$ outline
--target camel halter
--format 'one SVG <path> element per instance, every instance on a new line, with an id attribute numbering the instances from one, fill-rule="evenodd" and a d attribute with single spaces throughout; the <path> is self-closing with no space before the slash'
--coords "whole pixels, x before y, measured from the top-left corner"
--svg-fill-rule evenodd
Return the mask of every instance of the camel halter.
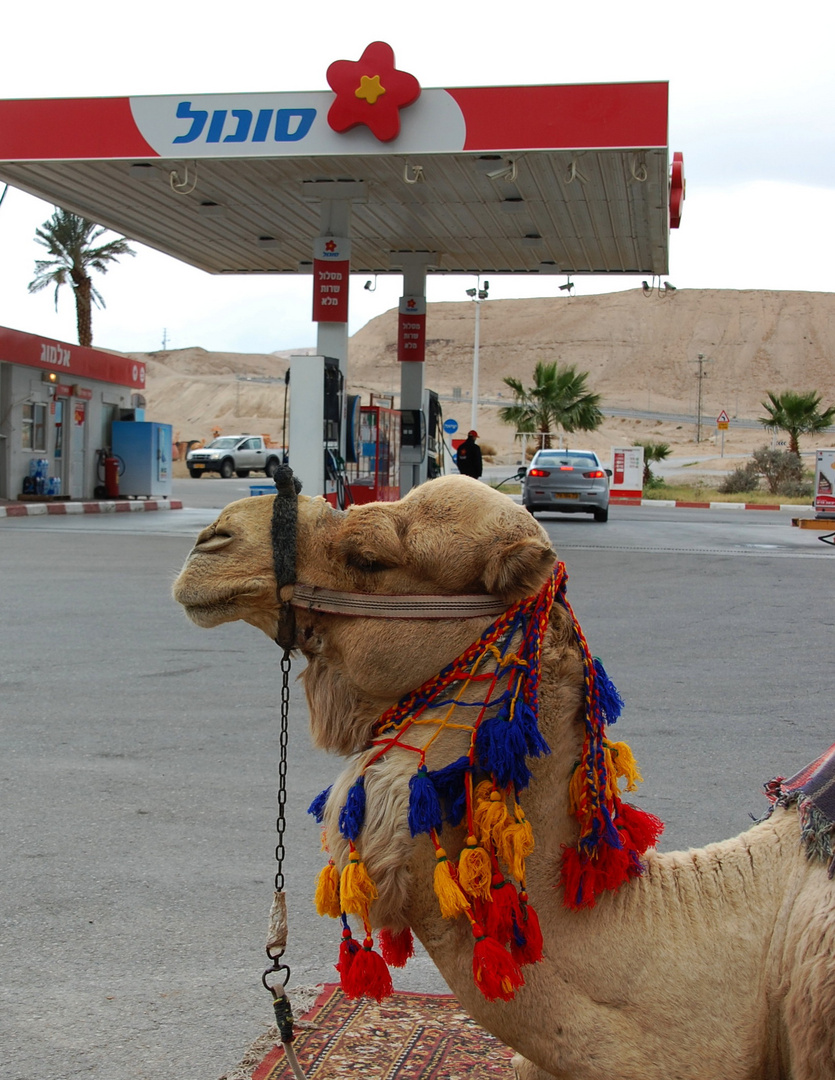
<path id="1" fill-rule="evenodd" d="M 500 615 L 510 606 L 499 597 L 488 595 L 366 594 L 336 590 L 298 582 L 296 576 L 296 550 L 299 494 L 302 486 L 288 466 L 281 465 L 274 476 L 277 491 L 271 518 L 271 533 L 274 567 L 279 598 L 279 613 L 276 643 L 286 651 L 294 648 L 295 624 L 292 608 L 313 612 L 363 618 L 439 620 L 454 618 L 471 618 Z M 280 590 L 287 585 L 293 585 L 293 595 L 289 601 L 281 601 Z"/>

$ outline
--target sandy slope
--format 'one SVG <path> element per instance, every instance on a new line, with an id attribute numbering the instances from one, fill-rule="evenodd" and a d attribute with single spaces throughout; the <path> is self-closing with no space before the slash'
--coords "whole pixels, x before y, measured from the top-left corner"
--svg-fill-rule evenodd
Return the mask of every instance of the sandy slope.
<path id="1" fill-rule="evenodd" d="M 724 408 L 731 417 L 758 417 L 766 391 L 817 389 L 827 405 L 835 402 L 835 293 L 710 290 L 679 290 L 666 298 L 644 297 L 639 290 L 595 296 L 491 301 L 482 305 L 479 397 L 495 399 L 508 392 L 502 378 L 510 373 L 527 382 L 537 361 L 558 361 L 588 372 L 590 388 L 601 394 L 603 406 L 696 414 L 698 353 L 708 358 L 703 386 L 703 444 L 696 448 L 694 425 L 610 419 L 599 432 L 574 439 L 607 455 L 612 445 L 629 445 L 636 437 L 671 442 L 677 455 L 714 453 L 712 420 Z M 215 426 L 229 433 L 246 430 L 281 436 L 288 353 L 258 354 L 212 353 L 198 347 L 136 356 L 148 364 L 148 416 L 172 424 L 182 439 L 208 437 Z M 455 418 L 464 430 L 469 427 L 474 319 L 472 303 L 430 304 L 427 319 L 426 385 L 446 396 L 461 388 L 461 402 L 443 401 L 445 415 Z M 396 312 L 392 310 L 372 320 L 350 339 L 348 390 L 366 399 L 372 390 L 399 392 L 400 371 L 396 360 Z M 497 406 L 484 404 L 480 407 L 478 425 L 483 442 L 492 443 L 503 461 L 519 457 L 509 428 L 497 421 Z M 746 454 L 769 438 L 764 432 L 731 427 L 725 437 L 725 455 Z M 834 436 L 804 440 L 804 448 L 834 444 Z M 239 376 L 273 380 L 269 382 L 243 381 Z"/>

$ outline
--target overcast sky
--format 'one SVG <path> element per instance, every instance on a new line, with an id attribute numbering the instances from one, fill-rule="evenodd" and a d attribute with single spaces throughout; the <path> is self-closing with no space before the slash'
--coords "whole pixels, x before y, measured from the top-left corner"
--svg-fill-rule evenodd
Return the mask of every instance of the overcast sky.
<path id="1" fill-rule="evenodd" d="M 537 0 L 502 6 L 433 0 L 403 5 L 349 4 L 342 0 L 293 5 L 257 0 L 230 6 L 189 5 L 147 0 L 139 7 L 89 0 L 74 5 L 43 0 L 4 12 L 0 98 L 108 96 L 327 89 L 325 70 L 334 59 L 357 59 L 370 41 L 385 40 L 393 47 L 398 67 L 414 74 L 423 87 L 662 80 L 670 83 L 670 150 L 684 152 L 687 193 L 681 229 L 671 234 L 669 278 L 677 287 L 833 291 L 835 236 L 835 5 L 829 0 L 777 7 L 741 0 L 678 5 L 601 0 L 586 5 Z M 311 278 L 212 277 L 138 245 L 138 253 L 96 280 L 108 307 L 94 313 L 94 344 L 126 351 L 160 349 L 165 331 L 169 346 L 263 352 L 315 345 L 315 326 L 310 320 Z M 34 230 L 51 215 L 52 206 L 10 188 L 0 210 L 0 324 L 75 342 L 74 304 L 67 290 L 55 312 L 52 291 L 29 297 L 26 287 L 42 249 L 33 242 Z M 351 282 L 350 332 L 398 302 L 400 277 L 379 278 L 376 293 L 363 290 L 364 276 Z M 553 295 L 562 279 L 491 278 L 491 298 Z M 640 287 L 639 278 L 577 278 L 576 295 Z M 463 299 L 468 278 L 429 279 L 428 301 Z"/>

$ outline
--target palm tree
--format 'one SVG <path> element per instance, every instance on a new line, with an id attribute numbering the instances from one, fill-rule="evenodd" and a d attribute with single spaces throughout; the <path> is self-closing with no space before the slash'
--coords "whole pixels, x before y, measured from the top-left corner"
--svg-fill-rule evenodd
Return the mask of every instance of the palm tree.
<path id="1" fill-rule="evenodd" d="M 551 433 L 560 429 L 567 433 L 596 430 L 604 419 L 599 407 L 600 396 L 589 391 L 587 385 L 588 373 L 577 372 L 574 366 L 559 367 L 558 362 L 548 363 L 539 362 L 535 365 L 533 386 L 525 387 L 519 379 L 511 376 L 505 377 L 504 382 L 514 393 L 514 403 L 499 409 L 499 416 L 502 421 L 514 425 L 518 433 L 541 433 L 541 448 L 551 447 Z"/>
<path id="2" fill-rule="evenodd" d="M 642 447 L 644 451 L 644 458 L 642 482 L 645 487 L 655 479 L 651 469 L 651 464 L 665 460 L 670 456 L 671 450 L 669 444 L 650 441 L 635 440 L 633 446 Z"/>
<path id="3" fill-rule="evenodd" d="M 104 308 L 105 302 L 91 281 L 90 271 L 106 273 L 111 262 L 116 262 L 120 256 L 136 254 L 123 236 L 96 247 L 95 242 L 107 231 L 104 227 L 56 206 L 53 216 L 36 230 L 35 241 L 48 249 L 51 258 L 35 260 L 36 275 L 28 286 L 29 293 L 36 293 L 51 285 L 55 285 L 55 305 L 57 310 L 59 289 L 68 283 L 74 291 L 79 345 L 86 346 L 92 345 L 92 303 Z"/>
<path id="4" fill-rule="evenodd" d="M 761 403 L 768 413 L 768 417 L 760 417 L 759 422 L 765 426 L 784 430 L 789 436 L 789 451 L 799 455 L 798 435 L 820 432 L 831 425 L 835 416 L 835 406 L 820 412 L 821 396 L 815 391 L 800 392 L 788 391 L 778 394 L 768 391 L 768 400 Z"/>

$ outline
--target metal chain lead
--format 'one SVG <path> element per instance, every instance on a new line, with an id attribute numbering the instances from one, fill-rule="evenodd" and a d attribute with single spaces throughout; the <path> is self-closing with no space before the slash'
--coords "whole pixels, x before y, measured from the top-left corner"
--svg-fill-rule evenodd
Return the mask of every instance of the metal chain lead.
<path id="1" fill-rule="evenodd" d="M 277 867 L 275 877 L 275 892 L 282 892 L 284 888 L 283 862 L 285 854 L 284 835 L 286 823 L 285 816 L 288 735 L 289 703 L 290 694 L 289 685 L 289 676 L 291 665 L 290 654 L 288 649 L 283 655 L 280 664 L 282 676 L 280 704 L 279 751 L 277 797 L 278 812 L 276 822 L 277 843 L 275 850 L 275 858 Z"/>

